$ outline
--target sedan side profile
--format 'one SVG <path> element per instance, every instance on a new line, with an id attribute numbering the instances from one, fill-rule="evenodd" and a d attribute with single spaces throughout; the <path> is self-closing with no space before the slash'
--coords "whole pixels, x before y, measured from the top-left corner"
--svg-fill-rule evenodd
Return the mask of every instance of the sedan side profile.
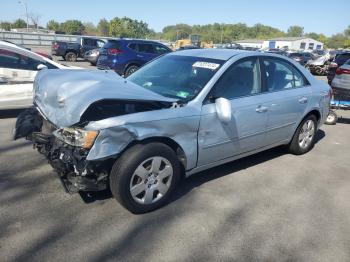
<path id="1" fill-rule="evenodd" d="M 109 71 L 94 72 L 81 70 L 63 73 L 59 70 L 43 71 L 39 73 L 35 82 L 34 107 L 18 117 L 14 134 L 15 138 L 26 137 L 32 140 L 39 152 L 45 155 L 58 174 L 68 192 L 104 190 L 109 187 L 119 203 L 133 213 L 144 213 L 158 208 L 165 204 L 176 187 L 181 176 L 189 176 L 200 171 L 280 145 L 286 145 L 291 153 L 298 155 L 308 152 L 314 145 L 316 131 L 325 120 L 329 111 L 330 88 L 327 84 L 315 79 L 309 72 L 291 59 L 276 54 L 219 49 L 198 49 L 170 53 L 153 60 L 125 79 Z"/>

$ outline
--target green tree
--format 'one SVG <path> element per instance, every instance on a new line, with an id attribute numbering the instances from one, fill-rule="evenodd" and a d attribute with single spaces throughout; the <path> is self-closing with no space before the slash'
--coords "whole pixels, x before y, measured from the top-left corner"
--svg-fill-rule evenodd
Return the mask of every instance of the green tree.
<path id="1" fill-rule="evenodd" d="M 27 27 L 27 23 L 22 19 L 17 19 L 12 25 L 13 28 L 25 28 Z"/>
<path id="2" fill-rule="evenodd" d="M 350 24 L 344 31 L 344 35 L 349 38 L 350 38 Z"/>
<path id="3" fill-rule="evenodd" d="M 86 23 L 83 23 L 85 29 L 84 30 L 84 34 L 91 35 L 96 35 L 97 33 L 97 28 L 93 23 L 89 22 L 84 22 Z"/>
<path id="4" fill-rule="evenodd" d="M 46 26 L 47 29 L 55 31 L 59 31 L 60 29 L 60 25 L 57 21 L 53 20 L 49 20 Z"/>
<path id="5" fill-rule="evenodd" d="M 62 23 L 60 27 L 62 31 L 63 31 L 67 34 L 81 34 L 84 32 L 85 28 L 82 22 L 78 20 L 68 20 L 63 23 Z"/>
<path id="6" fill-rule="evenodd" d="M 109 34 L 112 36 L 123 37 L 140 38 L 144 38 L 148 36 L 150 32 L 150 29 L 149 29 L 147 24 L 142 21 L 134 20 L 130 18 L 126 17 L 121 18 L 115 17 L 110 22 Z"/>
<path id="7" fill-rule="evenodd" d="M 347 38 L 346 37 L 344 34 L 339 33 L 334 35 L 333 35 L 328 39 L 327 43 L 327 47 L 331 48 L 335 48 L 335 49 L 339 48 L 343 48 L 346 43 Z"/>
<path id="8" fill-rule="evenodd" d="M 99 35 L 104 36 L 109 36 L 109 30 L 110 24 L 105 18 L 101 18 L 97 26 L 97 30 Z"/>
<path id="9" fill-rule="evenodd" d="M 12 27 L 12 24 L 9 22 L 3 21 L 5 22 L 0 22 L 0 28 L 7 31 L 10 31 Z"/>
<path id="10" fill-rule="evenodd" d="M 299 37 L 303 36 L 304 30 L 304 28 L 300 26 L 296 26 L 296 25 L 294 26 L 290 26 L 287 31 L 287 35 L 293 37 Z"/>
<path id="11" fill-rule="evenodd" d="M 192 32 L 192 28 L 190 25 L 184 24 L 175 24 L 177 25 L 172 25 L 164 27 L 162 31 L 163 35 L 163 38 L 168 39 L 172 41 L 175 41 L 181 39 L 185 39 L 189 37 L 189 36 Z"/>

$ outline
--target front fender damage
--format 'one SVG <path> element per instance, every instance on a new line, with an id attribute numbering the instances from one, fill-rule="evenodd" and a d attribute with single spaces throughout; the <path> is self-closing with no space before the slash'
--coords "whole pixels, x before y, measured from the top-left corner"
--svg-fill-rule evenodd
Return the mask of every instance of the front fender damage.
<path id="1" fill-rule="evenodd" d="M 143 141 L 149 139 L 165 138 L 170 139 L 176 143 L 181 149 L 186 157 L 186 163 L 184 167 L 187 170 L 195 167 L 197 159 L 197 133 L 199 122 L 199 117 L 195 116 L 190 116 L 192 117 L 179 118 L 154 121 L 127 123 L 119 126 L 115 126 L 100 130 L 100 132 L 96 140 L 87 157 L 87 160 L 99 160 L 107 158 L 111 156 L 117 156 L 125 150 L 128 146 L 134 142 Z"/>

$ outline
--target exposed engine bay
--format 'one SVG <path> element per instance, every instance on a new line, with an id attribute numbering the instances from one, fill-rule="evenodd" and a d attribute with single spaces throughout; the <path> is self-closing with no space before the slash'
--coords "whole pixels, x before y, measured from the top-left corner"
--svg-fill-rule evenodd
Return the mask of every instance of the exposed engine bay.
<path id="1" fill-rule="evenodd" d="M 24 111 L 18 116 L 13 137 L 15 140 L 23 137 L 33 142 L 33 147 L 47 158 L 49 163 L 57 173 L 66 191 L 70 193 L 75 193 L 81 191 L 99 191 L 108 188 L 108 176 L 111 167 L 116 159 L 110 158 L 104 159 L 100 161 L 89 161 L 86 159 L 89 152 L 89 147 L 84 144 L 80 145 L 76 145 L 76 132 L 80 129 L 68 128 L 61 129 L 57 127 L 42 116 L 35 106 Z M 102 100 L 91 104 L 81 117 L 81 120 L 74 126 L 79 127 L 84 126 L 91 121 L 95 121 L 117 116 L 177 106 L 176 104 L 161 102 L 135 101 Z"/>

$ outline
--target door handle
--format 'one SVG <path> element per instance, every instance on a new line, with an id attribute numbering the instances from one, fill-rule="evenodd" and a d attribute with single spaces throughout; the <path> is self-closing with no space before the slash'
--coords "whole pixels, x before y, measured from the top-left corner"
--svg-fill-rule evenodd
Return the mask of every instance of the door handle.
<path id="1" fill-rule="evenodd" d="M 137 57 L 142 58 L 144 56 L 140 55 L 137 55 Z"/>
<path id="2" fill-rule="evenodd" d="M 303 104 L 306 103 L 307 103 L 308 99 L 306 97 L 302 97 L 298 99 L 298 102 Z"/>
<path id="3" fill-rule="evenodd" d="M 268 107 L 259 105 L 256 109 L 256 112 L 259 113 L 263 113 L 268 111 Z"/>

